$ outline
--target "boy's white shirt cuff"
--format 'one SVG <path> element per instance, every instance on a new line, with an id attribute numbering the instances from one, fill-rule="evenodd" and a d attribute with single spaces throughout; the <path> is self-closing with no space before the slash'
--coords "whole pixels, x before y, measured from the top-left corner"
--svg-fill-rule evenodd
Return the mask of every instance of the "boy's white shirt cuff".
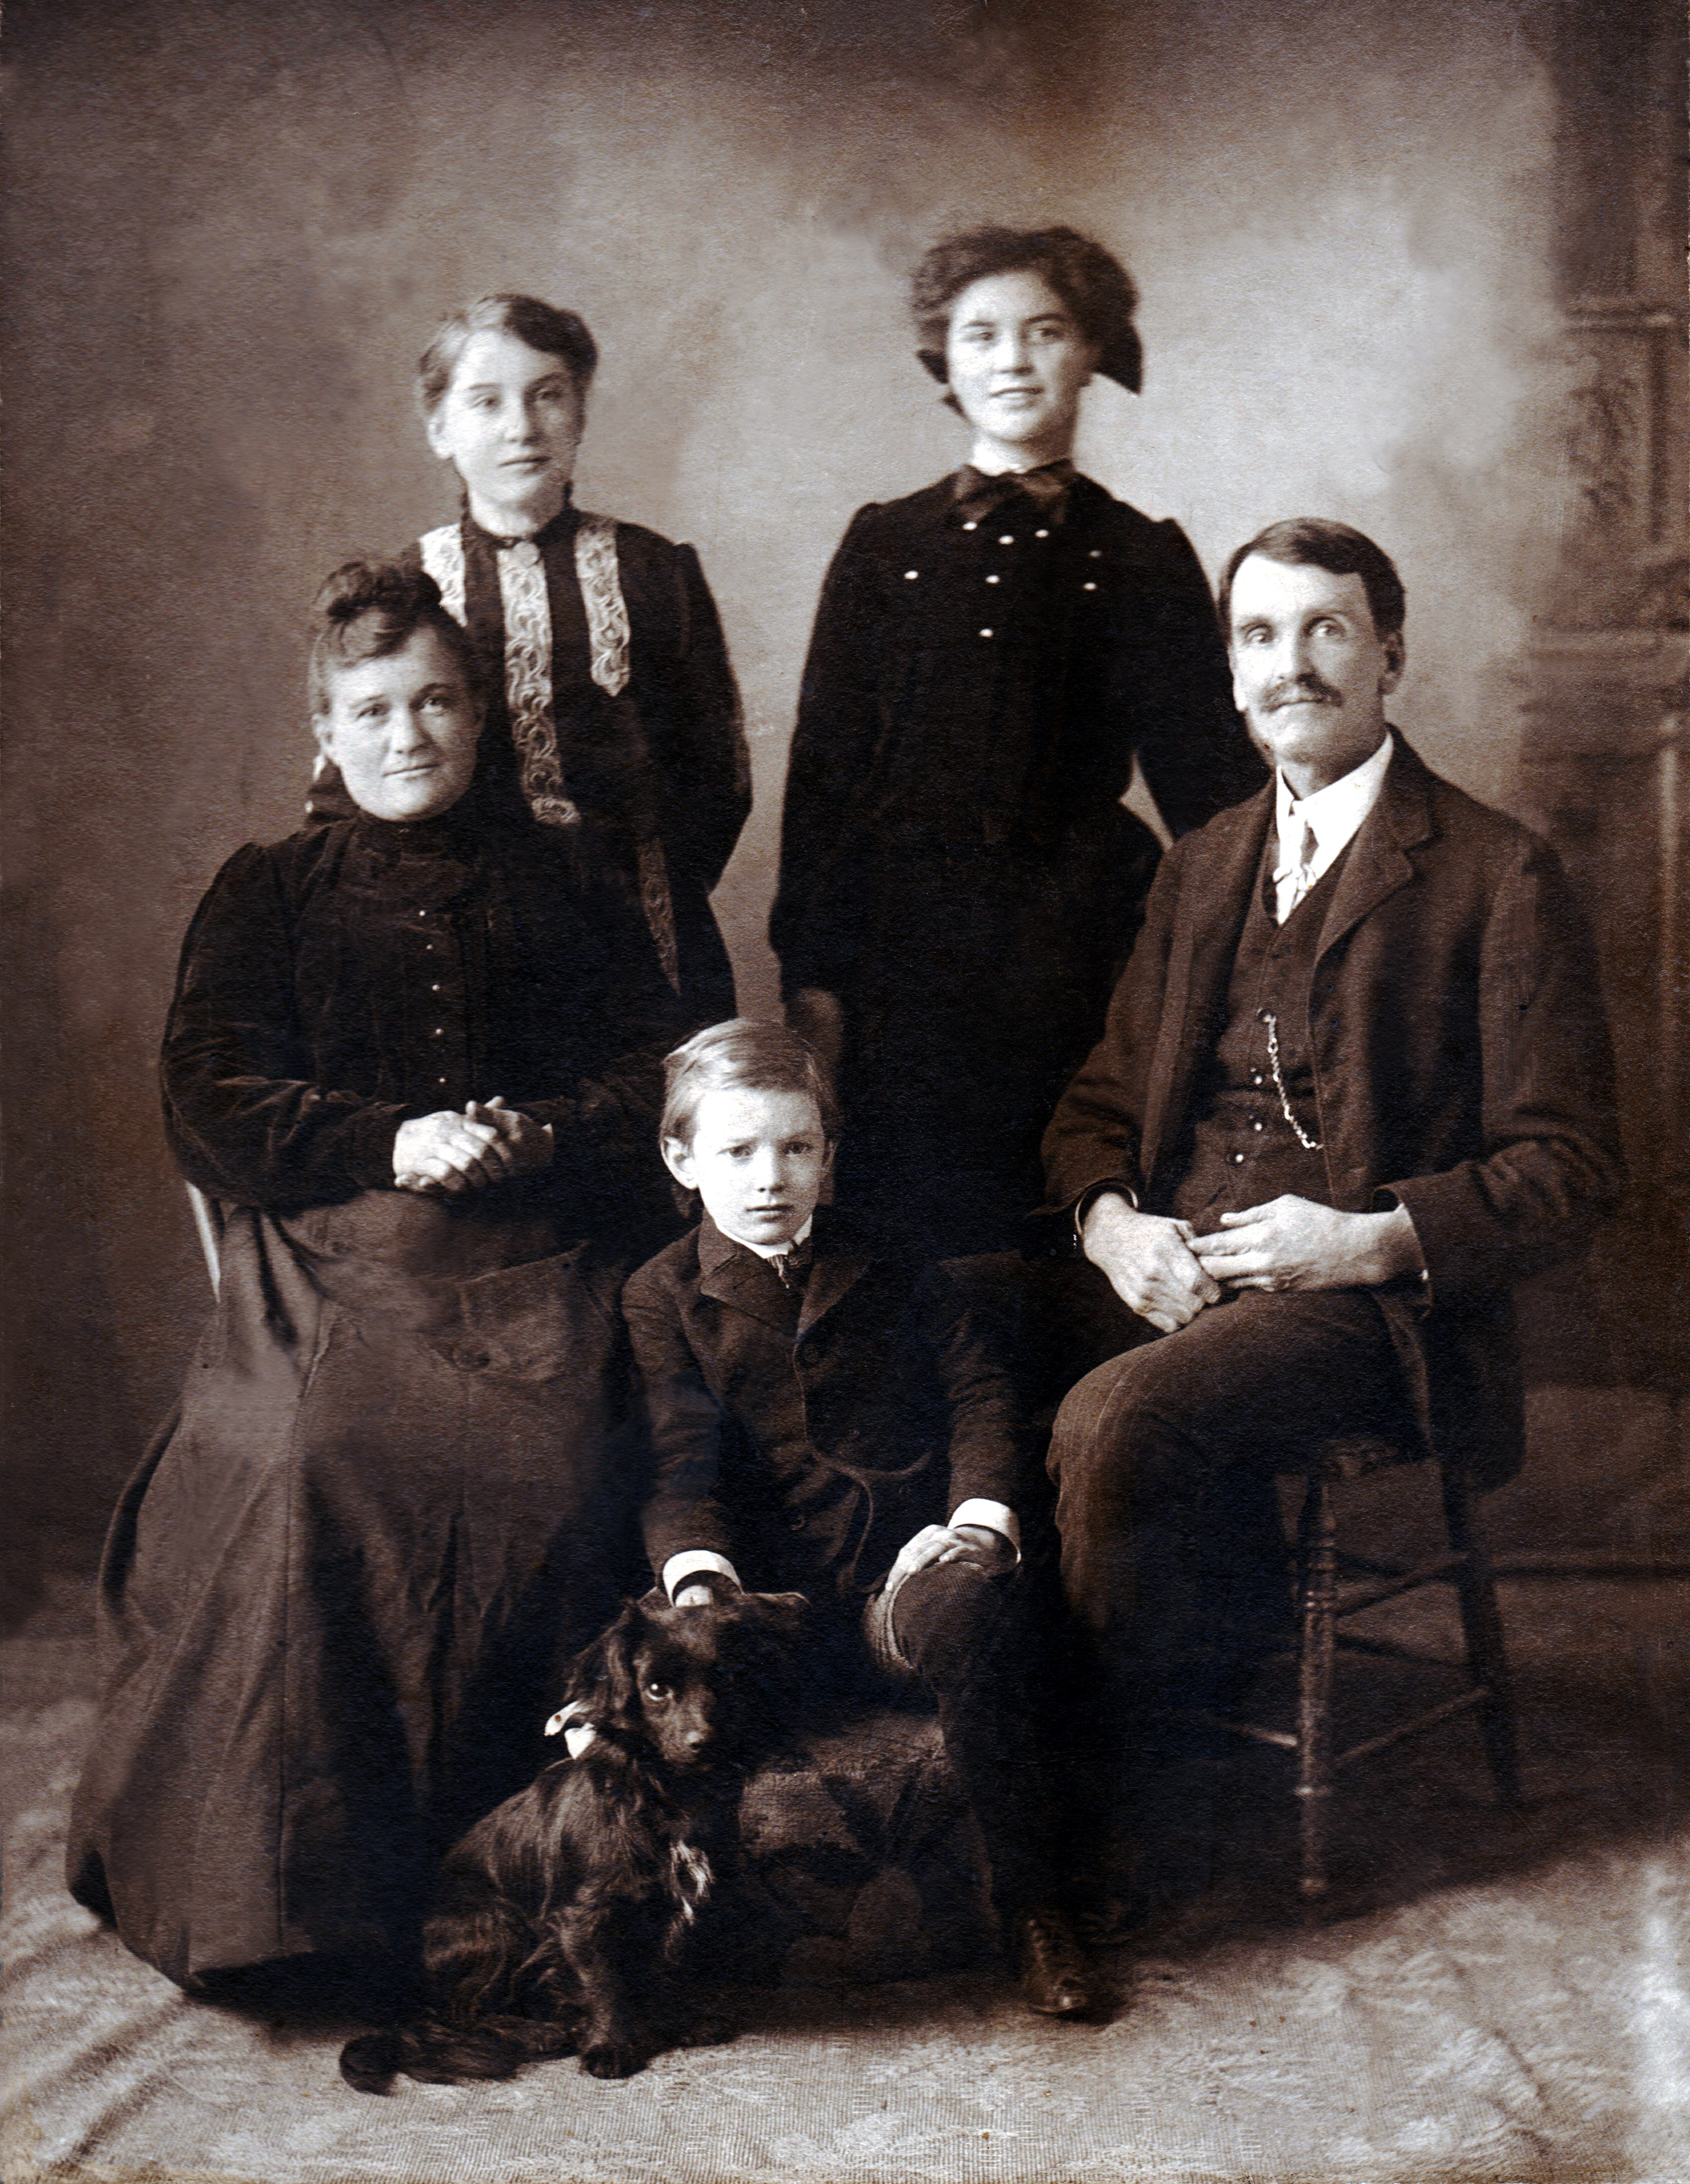
<path id="1" fill-rule="evenodd" d="M 708 1550 L 689 1550 L 672 1555 L 663 1566 L 661 1580 L 661 1588 L 672 1602 L 676 1593 L 687 1579 L 701 1572 L 724 1576 L 738 1587 L 740 1582 L 733 1564 L 721 1555 Z"/>
<path id="2" fill-rule="evenodd" d="M 990 1529 L 1006 1539 L 1014 1550 L 1018 1563 L 1021 1551 L 1020 1527 L 1015 1513 L 1007 1506 L 989 1499 L 973 1497 L 958 1505 L 950 1516 L 949 1525 L 972 1524 Z"/>

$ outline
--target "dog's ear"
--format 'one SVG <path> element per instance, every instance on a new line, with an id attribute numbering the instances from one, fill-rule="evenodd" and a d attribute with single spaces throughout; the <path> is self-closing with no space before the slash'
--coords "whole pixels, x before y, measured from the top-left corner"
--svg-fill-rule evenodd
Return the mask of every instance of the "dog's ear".
<path id="1" fill-rule="evenodd" d="M 742 1595 L 745 1608 L 769 1635 L 780 1638 L 796 1638 L 811 1614 L 811 1603 L 806 1596 L 798 1592 L 761 1593 Z"/>
<path id="2" fill-rule="evenodd" d="M 639 1720 L 633 1656 L 646 1624 L 639 1603 L 627 1605 L 603 1635 L 578 1656 L 570 1674 L 567 1701 L 579 1702 L 585 1708 L 585 1719 L 600 1727 L 611 1729 L 631 1727 Z"/>

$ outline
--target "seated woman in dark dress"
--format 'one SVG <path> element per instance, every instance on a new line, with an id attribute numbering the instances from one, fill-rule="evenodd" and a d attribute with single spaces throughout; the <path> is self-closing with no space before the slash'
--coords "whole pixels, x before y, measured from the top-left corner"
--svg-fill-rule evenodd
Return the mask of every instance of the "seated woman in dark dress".
<path id="1" fill-rule="evenodd" d="M 649 935 L 583 834 L 493 815 L 476 765 L 482 713 L 470 647 L 421 570 L 351 564 L 326 586 L 310 670 L 317 739 L 343 778 L 356 814 L 233 855 L 214 882 L 188 932 L 162 1056 L 166 1128 L 184 1173 L 224 1208 L 220 1298 L 175 1418 L 153 1446 L 116 1512 L 100 1580 L 105 1689 L 71 1824 L 70 1885 L 138 1953 L 187 1988 L 218 1992 L 230 1970 L 309 1956 L 404 1964 L 439 1848 L 530 1773 L 556 1665 L 596 1632 L 636 1572 L 631 1523 L 642 1489 L 616 1303 L 621 1277 L 674 1228 L 646 1151 L 661 1095 L 658 1061 L 679 1020 Z"/>

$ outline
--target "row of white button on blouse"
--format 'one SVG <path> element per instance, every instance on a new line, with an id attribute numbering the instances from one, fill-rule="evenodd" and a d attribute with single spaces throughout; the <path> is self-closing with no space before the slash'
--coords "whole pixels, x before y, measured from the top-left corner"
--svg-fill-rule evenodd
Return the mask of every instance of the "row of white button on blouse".
<path id="1" fill-rule="evenodd" d="M 996 543 L 1001 546 L 1012 546 L 1016 543 L 1013 534 L 1000 534 Z M 994 629 L 983 627 L 978 633 L 982 639 L 991 639 L 995 634 Z M 990 585 L 998 584 L 1001 580 L 998 573 L 988 573 L 984 581 Z M 911 569 L 905 571 L 905 581 L 918 581 L 920 573 L 918 570 Z M 1096 593 L 1096 582 L 1089 580 L 1083 582 L 1082 590 L 1090 593 Z M 1051 535 L 1048 528 L 1040 527 L 1032 535 L 1038 539 L 1046 539 Z M 964 522 L 962 528 L 971 532 L 978 529 L 978 521 L 971 520 Z M 1088 558 L 1095 560 L 1102 558 L 1102 549 L 1088 549 Z"/>
<path id="2" fill-rule="evenodd" d="M 419 909 L 416 914 L 419 919 L 426 921 L 431 914 L 427 909 Z M 438 1038 L 444 1036 L 444 1026 L 435 1027 L 433 1036 Z M 428 941 L 425 946 L 425 952 L 431 953 L 436 952 L 433 941 Z M 439 983 L 431 984 L 430 991 L 437 994 L 442 990 Z M 448 1084 L 449 1079 L 443 1076 L 436 1080 L 442 1088 Z"/>

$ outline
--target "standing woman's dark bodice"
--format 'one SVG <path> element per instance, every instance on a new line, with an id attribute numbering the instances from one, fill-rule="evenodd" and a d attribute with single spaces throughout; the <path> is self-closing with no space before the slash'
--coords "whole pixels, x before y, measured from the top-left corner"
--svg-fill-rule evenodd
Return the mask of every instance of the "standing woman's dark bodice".
<path id="1" fill-rule="evenodd" d="M 1263 774 L 1232 708 L 1226 664 L 1203 571 L 1178 526 L 1153 521 L 1078 476 L 1053 506 L 1015 487 L 981 514 L 977 473 L 965 472 L 906 499 L 858 512 L 828 572 L 805 671 L 788 780 L 778 891 L 771 927 L 787 993 L 823 988 L 844 1005 L 841 1088 L 848 1119 L 838 1173 L 840 1199 L 911 1220 L 934 1256 L 1006 1248 L 1041 1193 L 1039 1139 L 1064 1086 L 1102 1032 L 1110 993 L 1135 940 L 1158 853 L 1154 834 L 1120 804 L 1138 760 L 1163 818 L 1179 833 L 1256 791 Z"/>
<path id="2" fill-rule="evenodd" d="M 1203 571 L 1177 525 L 1154 522 L 1078 477 L 1056 511 L 1017 493 L 982 519 L 968 516 L 951 478 L 900 502 L 866 507 L 855 517 L 827 577 L 805 672 L 788 783 L 779 889 L 771 928 L 788 991 L 809 985 L 849 990 L 861 944 L 855 927 L 869 872 L 889 841 L 906 855 L 983 845 L 1031 850 L 1057 866 L 1081 838 L 1113 824 L 1137 757 L 1163 818 L 1178 834 L 1255 791 L 1263 777 L 1232 707 L 1225 660 Z"/>

